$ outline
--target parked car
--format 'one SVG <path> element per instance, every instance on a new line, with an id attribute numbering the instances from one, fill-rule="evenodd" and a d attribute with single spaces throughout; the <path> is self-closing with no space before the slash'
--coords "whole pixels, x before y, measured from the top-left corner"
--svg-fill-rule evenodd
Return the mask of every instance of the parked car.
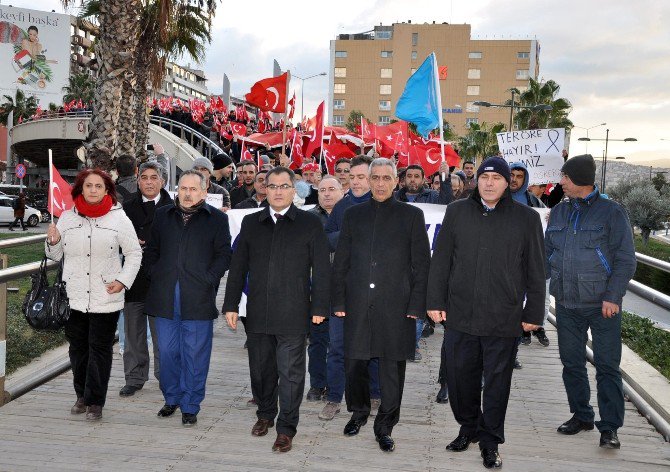
<path id="1" fill-rule="evenodd" d="M 11 224 L 14 220 L 14 210 L 12 207 L 12 201 L 17 197 L 13 197 L 4 195 L 0 195 L 0 223 L 6 223 Z M 30 206 L 26 205 L 24 220 L 28 226 L 37 226 L 42 220 L 42 215 L 40 211 Z"/>

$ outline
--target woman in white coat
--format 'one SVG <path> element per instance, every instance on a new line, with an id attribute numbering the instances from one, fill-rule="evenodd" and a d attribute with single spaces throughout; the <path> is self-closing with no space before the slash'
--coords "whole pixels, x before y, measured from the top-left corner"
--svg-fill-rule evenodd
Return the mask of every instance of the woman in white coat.
<path id="1" fill-rule="evenodd" d="M 65 327 L 65 334 L 70 344 L 69 351 L 77 400 L 71 410 L 72 414 L 86 413 L 86 420 L 99 420 L 102 416 L 112 364 L 114 339 L 119 313 L 123 308 L 125 290 L 131 287 L 141 265 L 142 252 L 133 226 L 116 199 L 115 185 L 108 173 L 98 169 L 84 169 L 77 176 L 71 193 L 75 204 L 73 209 L 63 212 L 56 225 L 51 224 L 47 232 L 46 256 L 54 261 L 64 260 L 63 275 L 71 309 L 71 316 Z M 123 254 L 125 260 L 122 266 L 119 249 Z"/>

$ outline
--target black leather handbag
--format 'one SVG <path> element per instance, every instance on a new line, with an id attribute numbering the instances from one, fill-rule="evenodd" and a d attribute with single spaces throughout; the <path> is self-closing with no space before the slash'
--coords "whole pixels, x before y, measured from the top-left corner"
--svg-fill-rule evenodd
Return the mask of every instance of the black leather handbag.
<path id="1" fill-rule="evenodd" d="M 65 286 L 66 282 L 62 282 L 63 260 L 61 260 L 55 282 L 50 287 L 47 277 L 47 257 L 45 256 L 41 262 L 39 273 L 31 275 L 32 286 L 25 297 L 22 308 L 24 315 L 29 325 L 35 330 L 48 331 L 57 331 L 64 327 L 70 316 L 70 307 Z"/>

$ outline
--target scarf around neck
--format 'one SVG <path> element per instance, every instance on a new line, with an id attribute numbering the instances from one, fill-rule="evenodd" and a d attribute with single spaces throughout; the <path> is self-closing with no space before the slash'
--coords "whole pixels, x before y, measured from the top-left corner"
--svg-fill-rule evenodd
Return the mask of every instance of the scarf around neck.
<path id="1" fill-rule="evenodd" d="M 113 205 L 113 201 L 109 194 L 105 195 L 100 203 L 94 204 L 87 203 L 82 194 L 80 194 L 75 199 L 74 203 L 78 213 L 89 218 L 98 218 L 107 214 L 111 209 Z"/>

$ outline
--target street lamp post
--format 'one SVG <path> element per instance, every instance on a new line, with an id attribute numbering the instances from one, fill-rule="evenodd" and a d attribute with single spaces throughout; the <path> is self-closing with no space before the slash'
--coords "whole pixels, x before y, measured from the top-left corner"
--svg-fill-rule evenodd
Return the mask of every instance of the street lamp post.
<path id="1" fill-rule="evenodd" d="M 510 118 L 509 131 L 512 131 L 514 109 L 520 110 L 521 109 L 529 109 L 535 111 L 550 111 L 554 108 L 551 105 L 541 104 L 529 106 L 519 105 L 514 104 L 514 97 L 515 93 L 512 89 L 512 100 L 511 104 L 493 104 L 489 102 L 483 101 L 477 101 L 473 102 L 473 105 L 478 106 L 497 108 L 510 108 Z"/>
<path id="2" fill-rule="evenodd" d="M 598 127 L 607 125 L 605 124 L 607 123 L 602 123 L 590 127 L 586 127 L 574 126 L 572 127 L 575 128 L 584 129 L 586 132 L 586 138 L 589 138 L 589 130 Z M 588 154 L 588 140 L 585 144 L 585 153 Z"/>
<path id="3" fill-rule="evenodd" d="M 609 141 L 634 142 L 638 140 L 636 138 L 614 139 L 609 139 L 609 129 L 606 129 L 606 139 L 592 139 L 587 137 L 577 139 L 580 141 L 605 141 L 605 149 L 603 159 L 603 163 L 601 171 L 601 187 L 600 189 L 601 193 L 605 193 L 606 181 L 607 161 L 607 157 L 608 145 Z"/>
<path id="4" fill-rule="evenodd" d="M 301 88 L 301 113 L 300 120 L 302 120 L 304 116 L 304 83 L 306 80 L 320 76 L 327 76 L 326 72 L 322 72 L 322 73 L 315 74 L 304 78 L 294 74 L 291 76 L 299 79 L 302 81 Z"/>

